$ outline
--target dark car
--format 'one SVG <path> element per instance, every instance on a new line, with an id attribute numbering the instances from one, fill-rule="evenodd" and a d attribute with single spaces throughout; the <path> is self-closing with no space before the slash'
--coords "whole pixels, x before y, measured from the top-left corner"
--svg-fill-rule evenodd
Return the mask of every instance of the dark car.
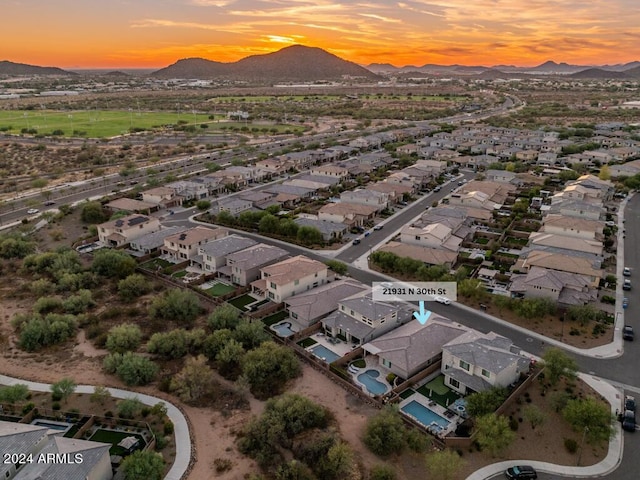
<path id="1" fill-rule="evenodd" d="M 45 200 L 44 205 L 47 206 L 55 205 L 56 203 L 55 201 L 49 200 L 50 201 L 46 201 Z"/>
<path id="2" fill-rule="evenodd" d="M 631 281 L 628 279 L 624 279 L 623 284 L 623 290 L 629 291 L 630 289 L 631 291 Z"/>
<path id="3" fill-rule="evenodd" d="M 634 333 L 633 329 L 634 328 L 629 325 L 625 325 L 623 328 L 622 333 L 624 341 L 625 340 L 633 341 L 634 339 Z"/>
<path id="4" fill-rule="evenodd" d="M 625 411 L 631 411 L 635 412 L 636 410 L 636 402 L 634 397 L 630 395 L 626 395 L 625 398 L 625 402 L 624 407 Z"/>
<path id="5" fill-rule="evenodd" d="M 506 478 L 511 479 L 537 479 L 537 473 L 533 467 L 529 466 L 516 466 L 506 469 L 505 474 Z"/>
<path id="6" fill-rule="evenodd" d="M 631 432 L 635 432 L 636 428 L 635 412 L 630 410 L 626 410 L 622 417 L 622 426 L 623 430 Z"/>
<path id="7" fill-rule="evenodd" d="M 361 243 L 361 240 L 359 239 L 354 239 L 352 243 L 352 245 L 357 245 Z"/>
<path id="8" fill-rule="evenodd" d="M 381 230 L 383 229 L 383 225 L 375 225 L 373 229 L 377 231 Z"/>

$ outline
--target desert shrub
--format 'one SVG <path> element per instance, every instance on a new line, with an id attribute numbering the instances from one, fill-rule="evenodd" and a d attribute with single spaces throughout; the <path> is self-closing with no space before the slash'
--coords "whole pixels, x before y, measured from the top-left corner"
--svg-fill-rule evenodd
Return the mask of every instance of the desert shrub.
<path id="1" fill-rule="evenodd" d="M 572 454 L 576 453 L 578 448 L 578 444 L 576 440 L 570 438 L 566 438 L 565 440 L 564 438 L 564 445 L 567 451 Z"/>
<path id="2" fill-rule="evenodd" d="M 103 361 L 103 367 L 108 373 L 115 374 L 123 380 L 128 385 L 145 385 L 152 381 L 158 372 L 158 366 L 152 361 L 145 357 L 128 352 L 123 354 L 115 353 L 107 355 Z"/>
<path id="3" fill-rule="evenodd" d="M 132 351 L 137 349 L 142 339 L 142 333 L 138 325 L 126 323 L 112 327 L 109 331 L 106 342 L 106 346 L 109 351 L 113 353 L 123 353 L 127 351 Z"/>
<path id="4" fill-rule="evenodd" d="M 32 352 L 46 346 L 62 343 L 75 334 L 76 328 L 76 318 L 72 315 L 64 315 L 51 313 L 43 317 L 37 315 L 16 317 L 19 331 L 19 344 L 22 349 Z"/>

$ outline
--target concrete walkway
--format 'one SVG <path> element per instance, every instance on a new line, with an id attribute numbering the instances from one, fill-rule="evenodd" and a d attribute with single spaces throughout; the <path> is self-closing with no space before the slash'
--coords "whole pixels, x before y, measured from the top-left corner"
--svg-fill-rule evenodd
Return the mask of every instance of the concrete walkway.
<path id="1" fill-rule="evenodd" d="M 113 397 L 123 399 L 136 398 L 145 405 L 152 406 L 160 402 L 165 403 L 167 410 L 167 415 L 174 425 L 174 430 L 176 450 L 175 458 L 173 464 L 165 477 L 165 480 L 181 480 L 187 471 L 191 458 L 191 442 L 187 420 L 179 409 L 174 405 L 163 399 L 144 394 L 113 388 L 107 388 Z M 49 384 L 27 381 L 10 377 L 4 375 L 0 375 L 0 385 L 6 385 L 25 384 L 30 390 L 42 392 L 49 392 L 51 385 Z M 94 386 L 82 385 L 78 385 L 74 393 L 91 394 L 94 392 Z"/>

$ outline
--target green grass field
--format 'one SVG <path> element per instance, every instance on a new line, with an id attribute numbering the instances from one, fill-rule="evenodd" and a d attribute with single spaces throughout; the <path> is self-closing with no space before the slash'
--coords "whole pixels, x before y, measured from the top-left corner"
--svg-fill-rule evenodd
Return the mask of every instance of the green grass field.
<path id="1" fill-rule="evenodd" d="M 90 110 L 58 111 L 48 110 L 10 110 L 4 111 L 0 110 L 0 131 L 12 134 L 28 133 L 32 135 L 39 135 L 50 136 L 57 131 L 60 137 L 108 138 L 136 131 L 160 129 L 167 125 L 173 125 L 196 126 L 195 133 L 204 133 L 217 132 L 232 129 L 241 129 L 245 127 L 250 130 L 254 127 L 261 128 L 265 125 L 254 125 L 250 122 L 227 122 L 225 116 L 216 114 L 215 119 L 209 119 L 210 114 L 186 112 L 179 113 L 171 112 L 153 112 Z M 303 131 L 304 127 L 292 125 L 268 125 L 269 130 L 275 129 L 277 133 Z M 207 128 L 200 127 L 207 124 Z"/>
<path id="2" fill-rule="evenodd" d="M 221 296 L 234 291 L 236 289 L 233 286 L 218 282 L 210 288 L 203 290 L 208 294 L 212 296 Z"/>
<path id="3" fill-rule="evenodd" d="M 146 443 L 143 437 L 136 433 L 115 431 L 103 429 L 98 429 L 91 437 L 89 440 L 92 441 L 112 444 L 110 451 L 110 455 L 123 455 L 127 453 L 127 450 L 118 446 L 118 443 L 126 437 L 133 436 L 139 440 L 138 446 L 136 446 L 136 450 L 144 448 Z"/>
<path id="4" fill-rule="evenodd" d="M 255 298 L 247 294 L 245 294 L 227 301 L 227 302 L 242 311 L 246 311 L 246 306 L 251 303 L 255 302 L 256 300 Z"/>

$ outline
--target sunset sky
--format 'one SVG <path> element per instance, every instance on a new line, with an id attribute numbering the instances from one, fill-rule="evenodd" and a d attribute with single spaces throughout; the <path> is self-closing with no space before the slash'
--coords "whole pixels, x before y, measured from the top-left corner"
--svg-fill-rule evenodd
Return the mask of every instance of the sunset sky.
<path id="1" fill-rule="evenodd" d="M 268 53 L 293 44 L 321 47 L 341 57 L 361 64 L 389 63 L 399 66 L 431 63 L 493 66 L 501 64 L 532 66 L 548 60 L 584 65 L 624 63 L 640 59 L 640 0 L 370 0 L 345 0 L 337 2 L 326 0 L 2 0 L 0 11 L 0 60 L 66 68 L 147 68 L 164 67 L 182 58 L 198 57 L 225 62 L 234 61 L 249 55 Z"/>

